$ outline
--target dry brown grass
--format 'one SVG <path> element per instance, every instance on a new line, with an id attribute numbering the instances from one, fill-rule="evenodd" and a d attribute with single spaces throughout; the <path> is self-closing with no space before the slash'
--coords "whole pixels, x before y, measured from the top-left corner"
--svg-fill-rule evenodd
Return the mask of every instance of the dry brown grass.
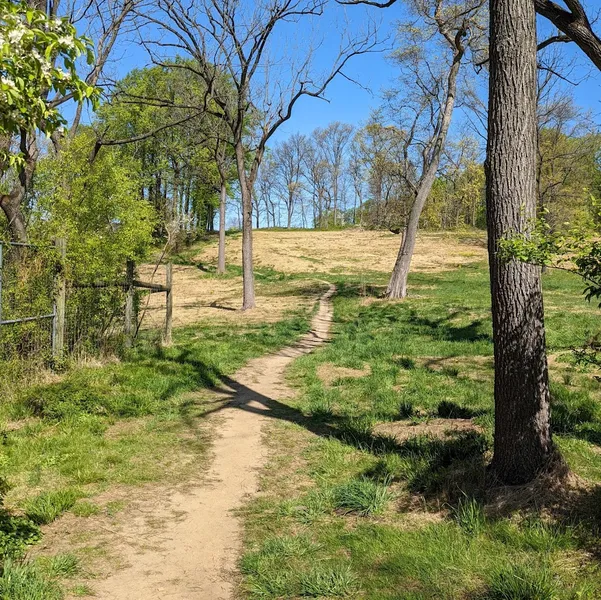
<path id="1" fill-rule="evenodd" d="M 318 281 L 283 281 L 277 283 L 277 290 L 273 290 L 271 286 L 257 285 L 257 308 L 251 311 L 241 312 L 242 292 L 242 277 L 221 278 L 210 275 L 193 266 L 173 265 L 173 300 L 174 304 L 173 317 L 174 328 L 205 321 L 216 323 L 241 324 L 273 322 L 281 320 L 286 312 L 311 308 L 322 289 L 327 289 L 326 285 Z M 161 328 L 165 317 L 165 295 L 157 293 L 143 299 L 141 307 L 142 312 L 147 306 L 143 328 L 148 329 Z M 150 281 L 154 265 L 142 265 L 139 270 L 140 278 Z M 160 273 L 153 279 L 158 283 L 162 278 Z"/>
<path id="2" fill-rule="evenodd" d="M 254 233 L 255 263 L 257 267 L 269 267 L 281 273 L 294 274 L 315 274 L 315 281 L 282 281 L 268 286 L 257 281 L 257 309 L 245 312 L 241 311 L 242 277 L 218 278 L 193 265 L 174 265 L 174 326 L 178 327 L 208 320 L 232 324 L 271 322 L 281 320 L 286 312 L 310 307 L 320 292 L 320 288 L 311 294 L 309 289 L 329 274 L 359 274 L 365 272 L 391 272 L 402 238 L 387 232 L 352 229 L 340 231 L 275 231 L 259 230 Z M 412 268 L 417 271 L 437 271 L 455 268 L 459 265 L 483 261 L 486 257 L 484 236 L 477 233 L 469 236 L 445 233 L 420 233 Z M 143 328 L 156 329 L 161 327 L 165 316 L 165 294 L 153 294 L 149 301 L 143 300 L 142 309 L 148 304 Z M 227 236 L 227 259 L 234 265 L 241 265 L 241 236 Z M 202 265 L 215 265 L 217 260 L 217 245 L 211 244 L 194 257 L 193 261 Z M 165 276 L 162 266 L 153 277 L 154 265 L 142 265 L 139 270 L 140 279 L 163 283 Z"/>
<path id="3" fill-rule="evenodd" d="M 371 375 L 371 368 L 368 364 L 362 369 L 355 369 L 336 366 L 331 363 L 324 363 L 318 367 L 317 374 L 321 381 L 327 386 L 332 386 L 337 381 L 343 379 L 353 379 L 365 377 Z"/>
<path id="4" fill-rule="evenodd" d="M 448 437 L 459 432 L 474 431 L 481 432 L 482 428 L 471 421 L 467 419 L 451 419 L 438 418 L 415 423 L 405 422 L 380 423 L 374 427 L 374 434 L 390 436 L 395 438 L 397 442 L 403 442 L 411 438 L 423 435 L 444 438 Z"/>
<path id="5" fill-rule="evenodd" d="M 350 229 L 339 231 L 275 231 L 259 230 L 254 233 L 254 251 L 257 266 L 267 266 L 284 273 L 334 273 L 355 274 L 369 271 L 390 272 L 394 264 L 401 240 L 400 236 L 388 232 Z M 457 265 L 478 262 L 486 259 L 485 239 L 479 232 L 468 237 L 446 233 L 421 233 L 418 238 L 413 264 L 414 270 L 423 271 L 454 269 Z M 228 238 L 226 251 L 234 264 L 241 264 L 241 237 Z M 202 252 L 197 259 L 210 263 L 216 263 L 217 248 L 212 246 Z"/>

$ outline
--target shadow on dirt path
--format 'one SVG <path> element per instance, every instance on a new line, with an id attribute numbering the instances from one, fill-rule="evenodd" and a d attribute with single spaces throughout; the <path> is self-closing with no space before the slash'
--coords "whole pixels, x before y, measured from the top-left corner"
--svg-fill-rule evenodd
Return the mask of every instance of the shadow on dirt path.
<path id="1" fill-rule="evenodd" d="M 117 548 L 126 566 L 95 585 L 96 597 L 102 600 L 224 600 L 233 598 L 237 577 L 235 571 L 241 544 L 241 526 L 234 512 L 251 496 L 257 492 L 259 470 L 265 464 L 266 454 L 262 442 L 262 429 L 273 408 L 265 399 L 274 400 L 291 395 L 291 391 L 285 384 L 284 373 L 287 366 L 295 359 L 314 350 L 329 339 L 332 316 L 331 298 L 336 288 L 331 284 L 329 290 L 320 298 L 319 309 L 312 321 L 311 330 L 298 343 L 275 354 L 252 360 L 233 377 L 223 379 L 223 387 L 217 391 L 221 396 L 221 406 L 214 411 L 222 420 L 212 450 L 213 458 L 211 467 L 204 484 L 185 491 L 175 491 L 145 507 L 140 507 L 142 516 L 131 523 L 124 539 L 137 540 L 137 543 L 124 543 Z"/>

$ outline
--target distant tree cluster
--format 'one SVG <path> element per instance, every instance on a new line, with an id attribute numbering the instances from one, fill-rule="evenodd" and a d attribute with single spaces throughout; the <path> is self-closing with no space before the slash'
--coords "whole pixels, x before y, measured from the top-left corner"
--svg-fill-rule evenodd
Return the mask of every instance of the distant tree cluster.
<path id="1" fill-rule="evenodd" d="M 308 135 L 294 134 L 273 146 L 268 152 L 260 171 L 254 193 L 254 218 L 256 227 L 295 227 L 323 229 L 356 225 L 371 229 L 385 229 L 400 232 L 404 229 L 413 201 L 410 185 L 416 181 L 417 166 L 404 158 L 404 132 L 386 120 L 384 111 L 376 111 L 364 126 L 357 128 L 337 121 Z M 576 225 L 594 227 L 597 218 L 595 200 L 601 198 L 601 135 L 588 128 L 589 119 L 570 103 L 540 107 L 539 131 L 538 195 L 540 208 L 544 209 L 547 221 L 555 229 L 564 231 Z M 486 229 L 485 198 L 485 179 L 482 150 L 476 138 L 465 136 L 448 143 L 429 197 L 420 218 L 420 228 L 434 230 L 450 230 L 468 227 Z"/>

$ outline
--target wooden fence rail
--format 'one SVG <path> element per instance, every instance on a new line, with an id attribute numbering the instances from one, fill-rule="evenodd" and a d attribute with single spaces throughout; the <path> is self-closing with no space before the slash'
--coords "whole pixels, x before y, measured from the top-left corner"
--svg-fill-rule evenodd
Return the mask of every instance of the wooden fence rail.
<path id="1" fill-rule="evenodd" d="M 173 268 L 171 262 L 165 265 L 166 271 L 165 284 L 150 282 L 145 282 L 135 278 L 135 263 L 129 259 L 126 264 L 125 281 L 107 282 L 94 282 L 88 283 L 72 282 L 71 287 L 77 289 L 123 288 L 126 293 L 124 312 L 124 327 L 125 343 L 127 347 L 132 347 L 138 329 L 135 312 L 135 289 L 142 289 L 154 293 L 164 293 L 166 301 L 165 321 L 162 336 L 163 343 L 167 345 L 172 344 L 173 302 Z M 58 269 L 54 279 L 53 313 L 48 314 L 9 319 L 3 319 L 2 310 L 3 244 L 9 246 L 28 246 L 36 249 L 36 245 L 17 243 L 0 243 L 0 327 L 47 319 L 52 319 L 52 354 L 55 360 L 63 358 L 65 353 L 67 298 L 67 281 L 63 267 Z M 66 257 L 66 241 L 62 239 L 56 239 L 54 246 L 62 265 Z"/>

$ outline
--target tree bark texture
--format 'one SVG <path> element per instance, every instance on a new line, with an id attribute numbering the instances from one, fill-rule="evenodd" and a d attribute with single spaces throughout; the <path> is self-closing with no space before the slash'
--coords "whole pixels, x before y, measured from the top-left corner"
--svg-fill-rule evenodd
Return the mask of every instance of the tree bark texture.
<path id="1" fill-rule="evenodd" d="M 11 238 L 14 242 L 26 243 L 28 239 L 26 221 L 21 206 L 25 191 L 19 184 L 15 184 L 14 188 L 10 194 L 0 195 L 0 206 L 6 217 Z"/>
<path id="2" fill-rule="evenodd" d="M 551 21 L 559 30 L 576 43 L 589 58 L 597 68 L 601 70 L 601 39 L 593 31 L 591 23 L 583 6 L 579 0 L 568 0 L 564 2 L 569 10 L 550 0 L 535 0 L 535 5 L 537 12 Z"/>
<path id="3" fill-rule="evenodd" d="M 245 156 L 245 152 L 242 144 L 236 144 L 236 161 L 239 178 L 242 201 L 242 250 L 243 284 L 243 310 L 248 310 L 256 307 L 253 265 L 253 240 L 252 231 L 253 227 L 252 218 L 252 211 L 253 207 L 252 194 L 253 181 L 248 176 L 246 172 Z"/>
<path id="4" fill-rule="evenodd" d="M 219 214 L 220 218 L 219 223 L 219 238 L 218 261 L 218 274 L 224 274 L 226 269 L 225 248 L 225 234 L 226 230 L 225 225 L 226 211 L 227 189 L 225 182 L 222 182 L 220 192 L 220 203 Z"/>
<path id="5" fill-rule="evenodd" d="M 533 3 L 520 0 L 491 0 L 489 119 L 486 168 L 487 182 L 487 210 L 495 366 L 495 429 L 494 452 L 491 468 L 500 480 L 508 484 L 521 484 L 532 480 L 548 465 L 553 452 L 550 425 L 549 387 L 545 343 L 544 315 L 540 268 L 514 260 L 501 260 L 498 255 L 499 240 L 518 234 L 526 234 L 536 214 L 537 120 L 536 114 L 537 74 L 536 54 L 537 50 L 535 7 Z"/>

